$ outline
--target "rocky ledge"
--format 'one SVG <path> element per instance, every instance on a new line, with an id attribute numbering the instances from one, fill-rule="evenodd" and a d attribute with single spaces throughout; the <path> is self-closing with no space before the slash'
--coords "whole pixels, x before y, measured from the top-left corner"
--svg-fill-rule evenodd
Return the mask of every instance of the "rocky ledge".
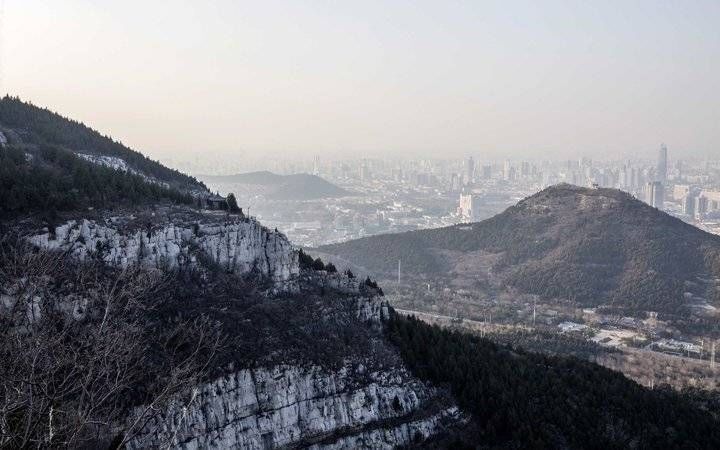
<path id="1" fill-rule="evenodd" d="M 297 252 L 282 232 L 269 230 L 253 219 L 204 217 L 200 216 L 195 221 L 178 223 L 168 222 L 146 227 L 128 227 L 124 220 L 112 219 L 101 221 L 83 219 L 73 220 L 30 237 L 30 242 L 41 248 L 62 250 L 81 260 L 91 257 L 99 257 L 112 266 L 124 267 L 133 264 L 164 269 L 207 263 L 215 264 L 228 272 L 240 275 L 255 273 L 270 279 L 278 290 L 293 290 L 297 288 L 295 281 L 299 273 L 298 257 Z"/>
<path id="2" fill-rule="evenodd" d="M 324 448 L 330 449 L 349 448 L 393 448 L 425 440 L 447 427 L 464 420 L 460 412 L 443 392 L 414 378 L 403 367 L 371 373 L 360 363 L 349 363 L 334 372 L 318 366 L 281 365 L 271 368 L 245 369 L 201 385 L 187 398 L 175 398 L 161 416 L 155 418 L 127 446 L 132 449 L 166 447 L 182 449 L 223 448 L 261 449 L 285 447 Z"/>

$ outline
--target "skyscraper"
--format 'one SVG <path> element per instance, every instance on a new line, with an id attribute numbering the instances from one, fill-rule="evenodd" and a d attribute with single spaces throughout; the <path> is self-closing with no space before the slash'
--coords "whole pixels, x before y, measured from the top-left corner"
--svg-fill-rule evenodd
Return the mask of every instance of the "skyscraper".
<path id="1" fill-rule="evenodd" d="M 364 159 L 363 161 L 360 168 L 360 178 L 361 182 L 369 181 L 370 177 L 370 171 L 367 163 Z"/>
<path id="2" fill-rule="evenodd" d="M 690 193 L 683 197 L 682 202 L 682 209 L 684 214 L 692 218 L 696 217 L 695 216 L 695 209 L 696 203 L 695 201 L 696 197 L 695 197 Z"/>
<path id="3" fill-rule="evenodd" d="M 471 157 L 467 160 L 466 165 L 466 182 L 469 184 L 473 183 L 474 179 L 474 161 L 472 157 Z"/>
<path id="4" fill-rule="evenodd" d="M 513 175 L 511 172 L 512 166 L 509 160 L 504 161 L 503 174 L 503 179 L 507 181 L 511 180 Z"/>
<path id="5" fill-rule="evenodd" d="M 530 163 L 526 161 L 522 161 L 521 164 L 520 172 L 521 178 L 526 178 L 530 176 Z"/>
<path id="6" fill-rule="evenodd" d="M 481 203 L 481 197 L 477 195 L 470 193 L 461 193 L 460 197 L 459 202 L 458 212 L 461 217 L 463 221 L 473 221 L 477 220 Z"/>
<path id="7" fill-rule="evenodd" d="M 320 163 L 320 157 L 317 155 L 314 156 L 313 167 L 313 175 L 314 175 L 318 176 L 320 173 L 319 167 Z"/>
<path id="8" fill-rule="evenodd" d="M 460 191 L 462 183 L 461 176 L 455 173 L 451 174 L 450 189 L 453 193 L 454 192 Z"/>
<path id="9" fill-rule="evenodd" d="M 482 178 L 488 180 L 492 178 L 492 166 L 490 165 L 485 165 L 483 166 L 482 167 Z"/>
<path id="10" fill-rule="evenodd" d="M 645 202 L 650 205 L 658 209 L 663 209 L 664 199 L 664 185 L 658 181 L 653 182 L 649 182 L 645 185 L 644 190 Z"/>
<path id="11" fill-rule="evenodd" d="M 701 195 L 695 198 L 694 212 L 696 217 L 697 218 L 701 219 L 708 209 L 708 199 Z"/>
<path id="12" fill-rule="evenodd" d="M 667 179 L 667 147 L 663 143 L 660 148 L 658 157 L 656 173 L 656 180 L 664 184 Z"/>

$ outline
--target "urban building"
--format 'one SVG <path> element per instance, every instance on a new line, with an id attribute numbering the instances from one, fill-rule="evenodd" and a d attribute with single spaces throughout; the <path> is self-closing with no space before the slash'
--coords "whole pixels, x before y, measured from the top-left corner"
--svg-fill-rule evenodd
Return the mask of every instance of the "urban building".
<path id="1" fill-rule="evenodd" d="M 659 151 L 657 164 L 656 171 L 656 181 L 665 184 L 667 180 L 667 164 L 668 151 L 666 145 L 662 144 Z"/>
<path id="2" fill-rule="evenodd" d="M 682 212 L 687 216 L 693 218 L 695 217 L 695 201 L 696 197 L 695 197 L 688 192 L 682 200 Z"/>
<path id="3" fill-rule="evenodd" d="M 466 164 L 466 183 L 468 184 L 472 184 L 474 180 L 474 173 L 475 167 L 474 162 L 472 157 L 469 157 Z"/>
<path id="4" fill-rule="evenodd" d="M 644 194 L 645 199 L 644 200 L 646 203 L 658 209 L 663 209 L 664 203 L 664 184 L 658 181 L 653 181 L 655 182 L 650 182 L 645 185 Z"/>
<path id="5" fill-rule="evenodd" d="M 480 200 L 480 196 L 470 193 L 464 193 L 460 195 L 459 201 L 458 214 L 463 221 L 472 221 L 476 220 L 477 213 Z"/>

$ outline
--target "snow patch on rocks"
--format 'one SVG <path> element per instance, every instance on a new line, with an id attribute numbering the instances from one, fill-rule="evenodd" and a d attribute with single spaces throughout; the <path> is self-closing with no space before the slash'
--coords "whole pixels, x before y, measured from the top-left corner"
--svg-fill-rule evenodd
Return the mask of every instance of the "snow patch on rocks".
<path id="1" fill-rule="evenodd" d="M 140 176 L 146 181 L 166 187 L 169 187 L 169 184 L 147 175 L 130 167 L 123 158 L 108 156 L 76 153 L 77 156 L 94 164 L 103 166 Z"/>

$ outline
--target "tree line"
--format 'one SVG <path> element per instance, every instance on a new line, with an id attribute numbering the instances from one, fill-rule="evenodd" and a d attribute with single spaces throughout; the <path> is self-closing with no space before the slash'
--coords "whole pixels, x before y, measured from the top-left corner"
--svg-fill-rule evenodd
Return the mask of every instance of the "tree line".
<path id="1" fill-rule="evenodd" d="M 720 423 L 710 414 L 679 394 L 666 390 L 649 390 L 626 378 L 621 374 L 592 363 L 571 357 L 556 357 L 526 352 L 518 348 L 498 345 L 480 337 L 425 324 L 414 317 L 408 318 L 395 314 L 387 326 L 387 334 L 398 347 L 404 360 L 418 377 L 449 388 L 461 407 L 472 415 L 472 424 L 458 440 L 449 444 L 455 448 L 479 445 L 490 447 L 527 448 L 720 448 Z"/>
<path id="2" fill-rule="evenodd" d="M 196 179 L 177 170 L 166 167 L 129 148 L 107 136 L 103 135 L 81 123 L 64 117 L 47 109 L 38 107 L 23 101 L 16 97 L 5 96 L 0 101 L 0 124 L 14 130 L 24 144 L 41 145 L 53 145 L 83 153 L 121 158 L 134 169 L 176 187 L 187 189 L 206 189 L 205 185 Z M 7 136 L 11 141 L 13 136 Z"/>
<path id="3" fill-rule="evenodd" d="M 43 144 L 30 152 L 13 146 L 0 148 L 0 212 L 8 215 L 38 211 L 48 213 L 55 211 L 66 211 L 89 207 L 113 207 L 119 204 L 134 204 L 164 200 L 191 205 L 195 201 L 191 195 L 159 184 L 150 182 L 138 175 L 91 163 L 80 158 L 68 150 Z"/>

